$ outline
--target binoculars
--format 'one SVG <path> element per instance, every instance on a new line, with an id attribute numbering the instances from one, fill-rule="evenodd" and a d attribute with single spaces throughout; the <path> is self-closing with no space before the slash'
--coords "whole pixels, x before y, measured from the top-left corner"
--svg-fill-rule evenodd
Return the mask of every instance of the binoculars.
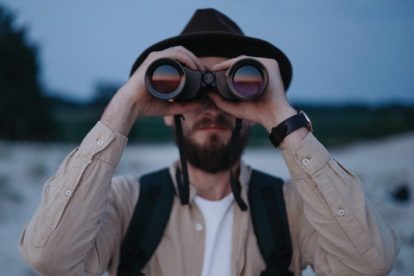
<path id="1" fill-rule="evenodd" d="M 188 101 L 203 97 L 208 91 L 217 90 L 219 94 L 224 100 L 233 101 L 250 101 L 258 98 L 265 92 L 268 82 L 268 73 L 263 64 L 256 60 L 251 58 L 240 59 L 226 70 L 213 72 L 206 71 L 204 72 L 192 70 L 184 66 L 174 59 L 166 58 L 160 58 L 151 63 L 147 69 L 145 76 L 145 82 L 148 92 L 153 96 L 161 100 L 178 101 Z"/>

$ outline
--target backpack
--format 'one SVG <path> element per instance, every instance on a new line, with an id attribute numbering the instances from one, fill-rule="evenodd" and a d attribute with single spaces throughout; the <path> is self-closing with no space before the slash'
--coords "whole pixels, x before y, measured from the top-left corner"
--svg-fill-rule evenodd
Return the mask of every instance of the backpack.
<path id="1" fill-rule="evenodd" d="M 161 240 L 171 212 L 175 191 L 168 169 L 164 169 L 140 177 L 140 194 L 133 215 L 124 239 L 121 245 L 121 252 L 117 275 L 121 276 L 144 275 L 141 271 L 153 254 Z M 266 270 L 262 272 L 260 276 L 293 275 L 288 269 L 291 261 L 292 253 L 288 222 L 283 195 L 283 180 L 258 171 L 253 169 L 249 184 L 248 197 L 252 221 L 259 248 L 266 264 Z"/>

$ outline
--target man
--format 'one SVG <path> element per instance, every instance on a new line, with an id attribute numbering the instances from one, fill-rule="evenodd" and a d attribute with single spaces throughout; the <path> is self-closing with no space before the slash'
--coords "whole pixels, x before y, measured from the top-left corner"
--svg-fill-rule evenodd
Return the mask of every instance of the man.
<path id="1" fill-rule="evenodd" d="M 213 9 L 197 10 L 181 35 L 155 44 L 144 52 L 134 64 L 130 79 L 120 88 L 107 107 L 100 120 L 78 147 L 66 157 L 55 176 L 46 182 L 40 206 L 23 234 L 20 244 L 22 255 L 36 270 L 45 275 L 99 275 L 108 270 L 111 275 L 116 275 L 120 259 L 120 248 L 128 229 L 140 191 L 139 179 L 124 177 L 112 178 L 127 141 L 126 137 L 135 121 L 143 116 L 164 116 L 167 125 L 173 125 L 172 115 L 183 114 L 182 127 L 183 141 L 177 141 L 189 162 L 173 164 L 169 170 L 175 186 L 177 181 L 186 177 L 181 175 L 187 167 L 190 189 L 187 199 L 179 191 L 174 198 L 172 210 L 160 244 L 142 271 L 146 275 L 260 275 L 267 267 L 258 247 L 247 204 L 247 191 L 252 170 L 239 159 L 251 123 L 259 123 L 271 134 L 281 125 L 291 124 L 281 136 L 272 136 L 271 141 L 281 149 L 293 180 L 282 185 L 292 245 L 289 270 L 297 276 L 309 264 L 318 275 L 384 275 L 389 272 L 398 249 L 396 236 L 374 212 L 365 198 L 358 179 L 337 163 L 311 133 L 308 124 L 296 127 L 291 118 L 304 117 L 288 104 L 285 91 L 291 79 L 290 63 L 280 50 L 265 41 L 244 36 L 238 26 L 226 16 Z M 157 99 L 149 94 L 144 81 L 147 68 L 153 61 L 166 57 L 173 59 L 192 70 L 213 72 L 225 70 L 247 55 L 261 62 L 267 70 L 269 78 L 266 92 L 257 100 L 234 102 L 223 100 L 216 91 L 208 91 L 207 98 L 190 101 L 166 101 Z M 231 175 L 237 174 L 240 184 L 239 190 L 232 185 Z M 239 135 L 234 130 L 237 122 L 236 118 L 244 119 Z M 240 149 L 231 144 L 234 140 L 241 144 Z"/>

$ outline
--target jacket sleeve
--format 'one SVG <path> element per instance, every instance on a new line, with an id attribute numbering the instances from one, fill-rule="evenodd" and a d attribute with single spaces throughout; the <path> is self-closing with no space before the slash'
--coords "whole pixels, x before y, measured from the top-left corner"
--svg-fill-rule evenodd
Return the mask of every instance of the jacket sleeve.
<path id="1" fill-rule="evenodd" d="M 116 216 L 116 211 L 110 203 L 111 180 L 128 138 L 113 132 L 103 124 L 98 122 L 85 138 L 79 147 L 73 150 L 62 162 L 55 176 L 51 177 L 45 184 L 40 204 L 30 222 L 24 230 L 20 242 L 20 253 L 32 267 L 43 275 L 84 275 L 102 273 L 107 267 L 113 251 L 114 239 L 120 235 L 120 228 L 112 228 L 111 233 L 104 231 L 103 226 L 107 224 L 118 225 L 120 218 Z M 104 243 L 96 241 L 98 240 L 105 241 Z"/>
<path id="2" fill-rule="evenodd" d="M 283 151 L 283 156 L 290 172 L 294 189 L 297 195 L 295 200 L 304 201 L 300 204 L 303 208 L 295 211 L 304 213 L 288 214 L 289 216 L 303 217 L 303 219 L 294 218 L 293 221 L 300 222 L 301 225 L 293 225 L 294 232 L 300 232 L 296 240 L 299 244 L 302 266 L 310 264 L 318 275 L 387 275 L 392 268 L 393 262 L 398 250 L 398 240 L 395 234 L 381 219 L 375 212 L 365 196 L 359 179 L 349 172 L 330 156 L 328 152 L 311 133 L 310 133 L 296 149 Z"/>

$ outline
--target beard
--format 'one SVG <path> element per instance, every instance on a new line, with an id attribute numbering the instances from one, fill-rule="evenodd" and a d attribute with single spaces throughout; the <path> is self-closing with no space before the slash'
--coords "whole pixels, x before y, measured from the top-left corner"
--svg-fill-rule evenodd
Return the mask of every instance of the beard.
<path id="1" fill-rule="evenodd" d="M 217 134 L 211 134 L 208 139 L 204 144 L 199 144 L 195 143 L 189 134 L 183 136 L 183 150 L 189 163 L 194 167 L 203 171 L 213 174 L 229 170 L 236 164 L 239 162 L 242 155 L 250 134 L 250 127 L 246 127 L 241 129 L 236 140 L 233 131 L 231 139 L 227 143 L 223 143 L 219 138 Z M 218 116 L 214 122 L 217 125 L 230 128 L 233 125 L 226 118 Z M 211 119 L 205 119 L 194 125 L 195 128 L 211 123 Z"/>

